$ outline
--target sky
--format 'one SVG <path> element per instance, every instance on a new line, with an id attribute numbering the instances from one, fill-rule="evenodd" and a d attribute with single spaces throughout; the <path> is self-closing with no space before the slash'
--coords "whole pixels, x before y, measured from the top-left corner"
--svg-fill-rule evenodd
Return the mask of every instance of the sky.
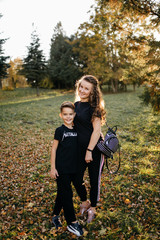
<path id="1" fill-rule="evenodd" d="M 63 29 L 68 37 L 76 32 L 81 23 L 89 20 L 90 15 L 89 11 L 91 6 L 95 4 L 95 0 L 0 0 L 0 13 L 2 16 L 0 19 L 0 39 L 8 39 L 3 46 L 4 54 L 5 56 L 9 56 L 13 60 L 18 57 L 23 59 L 27 54 L 27 46 L 30 46 L 31 40 L 31 34 L 35 28 L 36 29 L 41 43 L 41 49 L 48 60 L 49 55 L 51 39 L 54 32 L 54 29 L 59 21 L 61 21 Z M 158 36 L 158 40 L 160 40 L 160 33 Z"/>
<path id="2" fill-rule="evenodd" d="M 95 2 L 94 0 L 0 0 L 0 13 L 2 16 L 0 19 L 0 39 L 8 38 L 8 39 L 3 46 L 4 54 L 5 56 L 9 56 L 13 60 L 18 57 L 22 58 L 27 55 L 27 46 L 30 46 L 31 40 L 31 34 L 35 28 L 40 39 L 41 45 L 41 50 L 42 50 L 47 59 L 49 55 L 51 39 L 54 32 L 54 29 L 59 21 L 61 21 L 63 29 L 68 37 L 76 32 L 81 23 L 89 20 L 90 15 L 88 12 L 90 8 Z"/>

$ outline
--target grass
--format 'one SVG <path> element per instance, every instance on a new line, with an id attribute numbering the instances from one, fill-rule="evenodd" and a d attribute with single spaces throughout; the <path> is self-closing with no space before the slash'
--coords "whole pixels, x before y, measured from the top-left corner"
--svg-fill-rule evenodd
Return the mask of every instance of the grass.
<path id="1" fill-rule="evenodd" d="M 39 99 L 33 89 L 28 88 L 26 89 L 17 89 L 11 92 L 0 91 L 0 116 L 1 160 L 1 166 L 0 170 L 1 182 L 1 199 L 0 203 L 1 209 L 1 239 L 74 239 L 74 236 L 66 231 L 66 223 L 62 215 L 62 219 L 64 227 L 61 231 L 56 231 L 51 224 L 51 215 L 56 193 L 56 184 L 49 178 L 50 162 L 50 154 L 55 128 L 59 126 L 62 122 L 58 115 L 60 105 L 63 101 L 68 100 L 74 101 L 74 97 L 73 92 L 69 92 L 53 90 L 41 90 Z M 86 224 L 86 222 L 78 216 L 79 221 L 82 223 L 84 230 L 84 235 L 83 239 L 107 239 L 111 240 L 122 239 L 159 239 L 159 196 L 158 192 L 159 184 L 160 136 L 160 116 L 153 113 L 150 107 L 142 105 L 138 96 L 141 94 L 142 89 L 140 88 L 133 92 L 114 94 L 104 94 L 104 98 L 107 111 L 107 121 L 110 126 L 118 125 L 118 133 L 121 144 L 121 153 L 122 163 L 118 174 L 114 175 L 109 175 L 105 166 L 102 176 L 101 191 L 101 198 L 97 210 L 97 218 L 90 224 Z M 74 190 L 74 202 L 76 213 L 79 211 L 79 198 Z M 89 189 L 87 173 L 85 177 L 86 186 Z M 102 130 L 105 135 L 107 127 L 103 126 Z"/>

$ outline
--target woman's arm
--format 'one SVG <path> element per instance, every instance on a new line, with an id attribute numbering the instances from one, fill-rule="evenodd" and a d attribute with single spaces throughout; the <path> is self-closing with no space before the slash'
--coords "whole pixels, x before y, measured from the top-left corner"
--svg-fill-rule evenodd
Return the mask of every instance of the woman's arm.
<path id="1" fill-rule="evenodd" d="M 97 117 L 95 118 L 94 119 L 92 123 L 93 127 L 93 130 L 90 140 L 88 147 L 89 150 L 86 151 L 85 161 L 88 163 L 93 160 L 92 156 L 92 152 L 90 152 L 93 150 L 97 143 L 100 136 L 101 130 L 101 119 Z M 89 151 L 90 149 L 91 151 Z"/>
<path id="2" fill-rule="evenodd" d="M 58 171 L 56 169 L 55 165 L 56 157 L 56 153 L 59 142 L 58 140 L 54 139 L 51 151 L 51 170 L 50 174 L 51 178 L 52 178 L 56 179 L 59 175 L 58 176 Z"/>

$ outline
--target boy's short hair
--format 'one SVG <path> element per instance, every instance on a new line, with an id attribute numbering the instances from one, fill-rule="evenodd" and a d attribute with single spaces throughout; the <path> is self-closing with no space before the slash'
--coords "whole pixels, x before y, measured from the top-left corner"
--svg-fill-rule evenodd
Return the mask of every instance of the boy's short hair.
<path id="1" fill-rule="evenodd" d="M 70 108 L 74 111 L 75 111 L 75 107 L 73 103 L 69 101 L 66 101 L 62 103 L 60 109 L 61 113 L 64 107 L 65 109 L 66 107 Z"/>

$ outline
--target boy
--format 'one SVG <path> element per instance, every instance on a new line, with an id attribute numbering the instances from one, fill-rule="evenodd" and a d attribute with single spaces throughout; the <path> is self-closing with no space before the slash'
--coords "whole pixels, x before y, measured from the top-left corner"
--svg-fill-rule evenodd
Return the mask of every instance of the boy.
<path id="1" fill-rule="evenodd" d="M 55 130 L 54 140 L 51 152 L 51 172 L 50 174 L 52 178 L 56 179 L 57 185 L 57 195 L 53 212 L 53 216 L 52 221 L 57 229 L 62 226 L 62 225 L 59 219 L 59 215 L 62 208 L 63 208 L 68 230 L 78 236 L 83 236 L 83 231 L 81 226 L 76 220 L 75 213 L 72 199 L 73 195 L 72 191 L 71 182 L 74 180 L 76 171 L 77 163 L 77 134 L 74 129 L 73 125 L 73 121 L 75 116 L 75 108 L 73 103 L 69 101 L 65 101 L 67 102 L 63 102 L 60 108 L 60 116 L 63 120 L 63 124 Z"/>

